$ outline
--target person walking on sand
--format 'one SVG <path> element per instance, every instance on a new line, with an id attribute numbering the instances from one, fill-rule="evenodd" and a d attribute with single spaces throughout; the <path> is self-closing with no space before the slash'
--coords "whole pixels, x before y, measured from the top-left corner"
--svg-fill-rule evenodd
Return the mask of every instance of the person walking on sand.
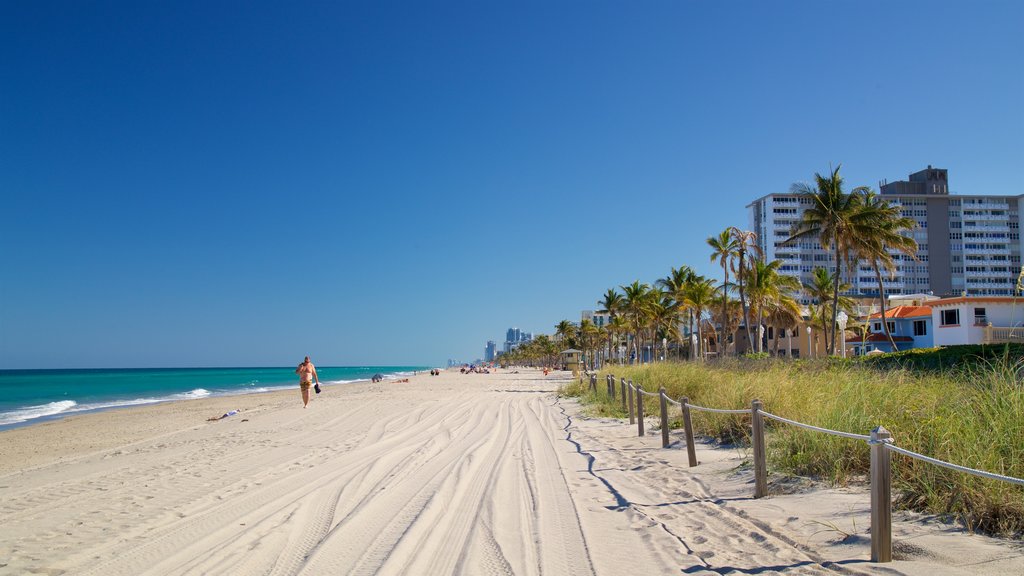
<path id="1" fill-rule="evenodd" d="M 319 386 L 319 379 L 315 367 L 307 355 L 298 367 L 295 372 L 300 375 L 300 387 L 304 408 L 308 406 L 310 395 L 309 391 L 314 381 Z"/>

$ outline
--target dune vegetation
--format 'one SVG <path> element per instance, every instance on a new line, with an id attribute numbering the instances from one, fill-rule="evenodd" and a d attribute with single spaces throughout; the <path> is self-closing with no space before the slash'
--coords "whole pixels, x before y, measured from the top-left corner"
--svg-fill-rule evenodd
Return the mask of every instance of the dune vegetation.
<path id="1" fill-rule="evenodd" d="M 784 361 L 733 359 L 713 363 L 667 362 L 642 366 L 608 366 L 600 375 L 597 394 L 574 382 L 562 392 L 579 397 L 597 415 L 625 417 L 620 401 L 612 401 L 605 392 L 604 376 L 610 372 L 654 392 L 663 386 L 671 398 L 688 397 L 692 404 L 718 408 L 749 408 L 753 398 L 761 399 L 767 412 L 824 428 L 863 434 L 880 425 L 890 431 L 897 446 L 949 462 L 1016 478 L 1024 478 L 1024 390 L 1017 376 L 1024 365 L 995 360 L 972 364 L 954 371 L 925 372 L 902 369 L 877 369 L 858 363 L 838 361 Z M 1017 536 L 1024 534 L 1024 487 L 954 471 L 893 453 L 894 498 L 896 507 L 955 517 L 970 529 L 995 534 Z M 866 481 L 870 466 L 868 445 L 863 442 L 809 431 L 766 419 L 769 470 L 812 477 L 838 485 Z M 695 434 L 728 442 L 749 442 L 750 417 L 693 412 Z M 657 414 L 657 398 L 647 398 L 646 413 Z M 670 426 L 681 427 L 681 414 L 675 408 Z"/>

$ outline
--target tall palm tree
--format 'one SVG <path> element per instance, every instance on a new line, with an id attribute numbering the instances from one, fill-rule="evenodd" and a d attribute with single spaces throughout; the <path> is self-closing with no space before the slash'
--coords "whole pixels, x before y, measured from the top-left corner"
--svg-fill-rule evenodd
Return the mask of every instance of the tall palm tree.
<path id="1" fill-rule="evenodd" d="M 612 355 L 619 360 L 620 365 L 622 362 L 622 358 L 618 352 L 618 340 L 620 335 L 628 334 L 629 326 L 627 321 L 623 316 L 619 315 L 612 318 L 607 327 L 609 333 L 609 337 L 613 350 Z"/>
<path id="2" fill-rule="evenodd" d="M 878 286 L 883 330 L 895 352 L 897 348 L 886 318 L 886 306 L 885 291 L 881 271 L 885 270 L 891 280 L 894 276 L 896 269 L 895 261 L 890 251 L 894 250 L 912 258 L 916 259 L 917 243 L 912 237 L 904 236 L 902 232 L 912 230 L 916 225 L 916 220 L 902 216 L 900 208 L 891 204 L 873 191 L 867 190 L 861 199 L 862 210 L 870 212 L 874 220 L 873 233 L 853 238 L 854 249 L 857 257 L 869 264 L 873 270 Z"/>
<path id="3" fill-rule="evenodd" d="M 662 292 L 656 304 L 653 308 L 654 312 L 655 340 L 656 345 L 659 335 L 663 341 L 663 356 L 666 361 L 668 358 L 668 352 L 667 343 L 669 340 L 681 343 L 682 337 L 679 330 L 679 303 L 672 294 Z"/>
<path id="4" fill-rule="evenodd" d="M 714 318 L 712 322 L 722 327 L 717 339 L 719 344 L 718 351 L 721 356 L 724 356 L 727 348 L 728 340 L 728 336 L 737 330 L 741 322 L 742 312 L 739 301 L 729 297 L 728 292 L 717 296 L 711 310 L 718 310 L 719 317 Z M 724 313 L 724 317 L 720 315 Z"/>
<path id="5" fill-rule="evenodd" d="M 567 320 L 561 320 L 555 327 L 556 337 L 568 346 L 571 347 L 576 334 L 576 326 L 571 322 Z"/>
<path id="6" fill-rule="evenodd" d="M 765 315 L 775 308 L 785 311 L 798 311 L 798 306 L 790 294 L 799 290 L 800 286 L 799 282 L 795 277 L 782 274 L 778 271 L 783 263 L 780 259 L 766 262 L 762 259 L 754 259 L 748 271 L 747 283 L 752 307 L 756 307 L 755 317 L 758 325 L 758 337 L 757 352 L 763 352 L 763 341 L 760 331 Z"/>
<path id="7" fill-rule="evenodd" d="M 741 230 L 735 227 L 730 227 L 729 230 L 736 242 L 736 267 L 734 271 L 738 279 L 738 288 L 748 342 L 753 342 L 750 322 L 749 309 L 745 293 L 745 286 L 743 278 L 746 274 L 749 255 L 757 256 L 761 253 L 756 243 L 757 237 L 755 232 Z"/>
<path id="8" fill-rule="evenodd" d="M 713 281 L 702 276 L 697 276 L 688 281 L 683 290 L 682 297 L 683 304 L 692 309 L 696 317 L 697 335 L 697 352 L 696 357 L 703 360 L 704 356 L 703 327 L 703 318 L 704 314 L 714 302 L 716 292 Z"/>
<path id="9" fill-rule="evenodd" d="M 647 283 L 642 284 L 635 280 L 632 284 L 621 286 L 624 296 L 623 310 L 633 334 L 633 347 L 637 363 L 641 360 L 640 340 L 643 331 L 649 324 L 650 311 L 652 298 L 652 289 Z"/>
<path id="10" fill-rule="evenodd" d="M 793 184 L 792 192 L 810 198 L 812 206 L 804 211 L 801 220 L 794 224 L 786 243 L 803 238 L 817 238 L 822 248 L 833 251 L 835 267 L 833 301 L 839 299 L 839 282 L 842 275 L 843 262 L 849 263 L 854 255 L 854 238 L 872 233 L 871 225 L 874 221 L 874 215 L 862 209 L 863 194 L 868 190 L 865 186 L 856 188 L 849 194 L 842 192 L 843 180 L 839 173 L 841 167 L 837 166 L 828 177 L 815 173 L 815 187 L 805 183 Z M 829 354 L 835 353 L 838 307 L 833 306 L 830 343 L 828 349 Z"/>
<path id="11" fill-rule="evenodd" d="M 717 259 L 723 270 L 722 297 L 722 310 L 721 317 L 724 322 L 727 317 L 727 313 L 726 309 L 728 301 L 729 267 L 733 258 L 737 255 L 738 249 L 737 241 L 728 228 L 716 235 L 707 238 L 707 243 L 712 249 L 712 253 L 709 259 L 713 262 Z M 722 327 L 722 336 L 727 333 L 726 326 L 723 322 Z"/>
<path id="12" fill-rule="evenodd" d="M 600 335 L 598 327 L 589 319 L 584 319 L 580 324 L 578 331 L 578 340 L 581 349 L 584 355 L 585 359 L 589 359 L 589 367 L 594 368 L 594 351 Z"/>
<path id="13" fill-rule="evenodd" d="M 823 267 L 813 269 L 812 282 L 803 284 L 803 289 L 810 299 L 817 301 L 818 307 L 808 307 L 810 317 L 814 322 L 819 322 L 824 335 L 826 350 L 830 342 L 827 326 L 828 326 L 828 317 L 834 309 L 842 310 L 852 313 L 855 304 L 852 298 L 841 294 L 851 289 L 851 285 L 842 280 L 838 282 L 840 295 L 837 300 L 833 300 L 835 293 L 833 289 L 836 283 L 835 275 Z"/>
<path id="14" fill-rule="evenodd" d="M 604 296 L 598 302 L 600 308 L 597 312 L 609 315 L 609 328 L 606 332 L 607 338 L 607 344 L 610 358 L 613 341 L 617 334 L 616 331 L 611 329 L 611 323 L 620 315 L 623 308 L 624 302 L 623 296 L 613 288 L 607 290 Z"/>

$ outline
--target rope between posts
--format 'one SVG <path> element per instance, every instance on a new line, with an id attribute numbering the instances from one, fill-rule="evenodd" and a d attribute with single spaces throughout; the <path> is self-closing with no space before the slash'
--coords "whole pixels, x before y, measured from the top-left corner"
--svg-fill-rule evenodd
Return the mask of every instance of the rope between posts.
<path id="1" fill-rule="evenodd" d="M 936 465 L 957 471 L 963 472 L 981 477 L 1013 483 L 1013 484 L 1024 485 L 1024 479 L 1015 478 L 974 469 L 950 463 L 933 458 L 908 450 L 896 446 L 888 442 L 884 442 L 884 447 L 889 450 Z"/>
<path id="2" fill-rule="evenodd" d="M 954 464 L 940 460 L 899 447 L 888 441 L 882 442 L 886 449 L 916 459 L 949 469 L 970 474 L 981 477 L 1024 486 L 1024 479 L 997 474 Z M 873 443 L 870 436 L 828 429 L 799 422 L 769 413 L 763 410 L 758 410 L 764 417 L 809 430 L 852 439 Z M 724 414 L 742 414 L 749 413 L 751 409 L 722 409 L 705 407 L 692 404 L 687 404 L 688 409 L 706 412 Z M 656 396 L 660 397 L 664 396 L 668 402 L 681 407 L 682 403 L 670 398 L 662 392 L 649 393 L 627 381 L 626 385 L 632 390 L 639 394 L 652 397 Z"/>
<path id="3" fill-rule="evenodd" d="M 791 420 L 760 410 L 758 411 L 764 416 L 782 422 L 810 430 L 824 433 L 858 440 L 869 441 L 870 436 L 851 433 L 833 430 L 819 427 Z"/>
<path id="4" fill-rule="evenodd" d="M 690 409 L 695 410 L 707 412 L 729 414 L 741 414 L 748 413 L 751 411 L 748 409 L 724 409 L 710 408 L 699 406 L 692 404 L 686 404 Z"/>

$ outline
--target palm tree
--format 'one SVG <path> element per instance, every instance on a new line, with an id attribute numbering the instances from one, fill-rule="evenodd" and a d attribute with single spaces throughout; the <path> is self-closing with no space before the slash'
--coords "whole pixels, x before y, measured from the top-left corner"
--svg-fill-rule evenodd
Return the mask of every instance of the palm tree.
<path id="1" fill-rule="evenodd" d="M 738 249 L 737 241 L 728 228 L 716 236 L 712 236 L 707 239 L 707 243 L 712 249 L 712 253 L 709 259 L 713 262 L 717 259 L 723 270 L 722 297 L 722 334 L 726 334 L 726 326 L 723 321 L 727 318 L 726 308 L 728 300 L 727 296 L 729 281 L 729 266 L 733 258 L 737 255 Z"/>
<path id="2" fill-rule="evenodd" d="M 682 295 L 682 301 L 684 305 L 691 309 L 696 317 L 697 325 L 697 352 L 696 357 L 703 360 L 704 356 L 703 327 L 703 320 L 704 312 L 710 308 L 714 301 L 716 291 L 712 280 L 699 276 L 695 276 L 685 285 Z"/>
<path id="3" fill-rule="evenodd" d="M 743 231 L 735 227 L 730 227 L 729 230 L 736 242 L 736 267 L 734 271 L 738 279 L 738 288 L 748 342 L 753 342 L 750 323 L 749 310 L 745 293 L 745 287 L 743 278 L 746 274 L 747 260 L 748 254 L 759 255 L 761 250 L 756 245 L 757 236 L 755 232 L 749 231 Z"/>
<path id="4" fill-rule="evenodd" d="M 642 332 L 649 324 L 650 311 L 653 292 L 648 284 L 641 284 L 638 280 L 629 285 L 621 286 L 624 296 L 623 310 L 633 334 L 633 349 L 638 363 L 641 359 L 641 352 L 639 340 L 642 336 Z"/>
<path id="5" fill-rule="evenodd" d="M 572 347 L 576 332 L 576 328 L 574 324 L 567 320 L 561 320 L 555 327 L 556 333 L 556 337 L 566 345 Z"/>
<path id="6" fill-rule="evenodd" d="M 600 336 L 599 328 L 589 319 L 584 319 L 581 323 L 578 332 L 578 341 L 585 358 L 589 358 L 589 366 L 592 368 L 594 364 L 593 352 Z"/>
<path id="7" fill-rule="evenodd" d="M 758 339 L 757 352 L 763 352 L 763 338 L 761 338 L 760 329 L 766 312 L 770 312 L 774 308 L 799 314 L 799 307 L 790 294 L 800 289 L 799 281 L 794 277 L 778 272 L 783 263 L 780 259 L 767 262 L 761 259 L 754 259 L 749 269 L 747 283 L 752 307 L 756 307 L 755 317 L 758 325 Z"/>
<path id="8" fill-rule="evenodd" d="M 670 340 L 682 343 L 681 342 L 682 337 L 679 331 L 679 303 L 675 298 L 673 294 L 662 292 L 656 304 L 653 306 L 654 318 L 655 346 L 659 335 L 664 342 L 663 347 L 663 357 L 667 362 L 668 356 L 667 342 Z"/>
<path id="9" fill-rule="evenodd" d="M 869 189 L 860 186 L 848 194 L 842 191 L 843 178 L 838 174 L 841 169 L 837 166 L 828 177 L 815 173 L 816 187 L 802 183 L 793 185 L 792 192 L 811 198 L 812 206 L 804 211 L 801 220 L 795 224 L 786 243 L 802 238 L 811 237 L 817 238 L 822 248 L 834 252 L 835 270 L 833 292 L 833 302 L 839 298 L 839 282 L 842 275 L 842 263 L 851 261 L 854 251 L 854 238 L 873 233 L 871 226 L 874 217 L 862 208 L 863 194 Z M 828 354 L 834 354 L 836 341 L 836 320 L 839 309 L 833 305 L 831 330 L 832 334 Z"/>
<path id="10" fill-rule="evenodd" d="M 609 315 L 609 329 L 606 330 L 609 355 L 611 354 L 612 340 L 616 335 L 615 331 L 611 329 L 611 323 L 618 317 L 622 310 L 624 302 L 623 296 L 613 288 L 607 290 L 603 298 L 597 302 L 600 307 L 599 313 Z"/>
<path id="11" fill-rule="evenodd" d="M 618 358 L 620 365 L 622 362 L 622 358 L 618 353 L 618 343 L 619 335 L 628 334 L 629 326 L 625 318 L 620 315 L 612 317 L 607 327 L 611 344 L 614 347 L 613 356 Z"/>
<path id="12" fill-rule="evenodd" d="M 681 304 L 681 294 L 687 282 L 691 281 L 697 274 L 688 266 L 684 265 L 677 268 L 672 268 L 669 275 L 656 281 L 656 286 L 660 287 L 664 293 L 668 295 L 675 301 L 676 305 L 672 307 L 677 315 L 683 310 L 687 309 L 689 330 L 692 332 L 693 328 L 693 315 L 691 311 Z M 678 332 L 678 326 L 675 331 Z M 680 342 L 682 337 L 680 334 Z"/>
<path id="13" fill-rule="evenodd" d="M 810 299 L 818 301 L 819 306 L 816 311 L 813 307 L 808 307 L 810 317 L 814 321 L 819 322 L 824 334 L 826 350 L 830 342 L 827 328 L 828 324 L 827 317 L 830 313 L 829 311 L 834 309 L 843 310 L 851 314 L 856 303 L 848 296 L 840 295 L 837 301 L 832 300 L 835 294 L 833 288 L 836 284 L 835 275 L 824 268 L 813 269 L 812 282 L 803 284 L 803 289 Z M 840 294 L 851 289 L 851 285 L 841 280 L 838 282 Z"/>
<path id="14" fill-rule="evenodd" d="M 886 320 L 885 292 L 881 271 L 884 268 L 891 280 L 894 276 L 896 267 L 891 249 L 916 259 L 917 243 L 912 237 L 902 235 L 903 231 L 912 230 L 916 224 L 915 220 L 901 215 L 900 208 L 892 205 L 873 191 L 868 190 L 861 200 L 862 210 L 870 212 L 874 222 L 872 234 L 853 238 L 854 250 L 859 258 L 869 263 L 874 272 L 878 287 L 883 329 L 894 351 L 898 350 Z"/>
<path id="15" fill-rule="evenodd" d="M 732 334 L 737 330 L 741 322 L 742 312 L 739 301 L 729 297 L 728 292 L 717 296 L 711 310 L 718 310 L 719 317 L 714 318 L 712 323 L 721 326 L 721 332 L 718 336 L 718 351 L 720 355 L 724 356 L 727 345 L 728 335 Z M 724 313 L 724 317 L 720 315 Z"/>

